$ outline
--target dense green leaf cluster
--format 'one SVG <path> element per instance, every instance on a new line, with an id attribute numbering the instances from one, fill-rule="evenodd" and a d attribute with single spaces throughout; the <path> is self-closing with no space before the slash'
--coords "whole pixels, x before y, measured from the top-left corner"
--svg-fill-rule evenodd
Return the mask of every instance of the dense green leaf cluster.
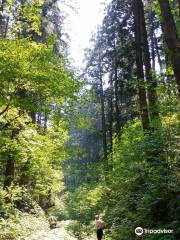
<path id="1" fill-rule="evenodd" d="M 114 148 L 110 160 L 112 168 L 109 178 L 110 183 L 108 194 L 110 196 L 109 201 L 110 208 L 107 211 L 106 216 L 111 226 L 111 233 L 112 239 L 127 239 L 135 237 L 134 229 L 139 226 L 149 229 L 158 229 L 160 228 L 173 229 L 176 233 L 178 237 L 179 231 L 177 224 L 179 220 L 178 214 L 179 210 L 178 203 L 178 190 L 179 186 L 178 179 L 178 151 L 173 146 L 176 141 L 174 136 L 169 136 L 169 131 L 173 131 L 176 136 L 178 133 L 177 120 L 177 116 L 174 115 L 170 125 L 167 125 L 168 116 L 163 120 L 163 127 L 158 129 L 151 136 L 144 136 L 141 129 L 139 120 L 128 124 L 124 129 L 121 137 L 116 139 L 114 143 Z M 144 239 L 177 239 L 172 236 L 159 236 L 144 236 Z M 148 161 L 148 151 L 155 152 L 153 160 Z M 168 146 L 171 142 L 172 146 Z"/>
<path id="2" fill-rule="evenodd" d="M 137 119 L 126 124 L 121 135 L 114 139 L 113 150 L 109 158 L 109 165 L 111 169 L 107 175 L 106 181 L 103 185 L 99 183 L 95 189 L 87 186 L 82 186 L 78 188 L 72 196 L 68 206 L 71 218 L 76 219 L 85 224 L 91 221 L 97 212 L 101 212 L 108 225 L 106 232 L 108 239 L 126 240 L 135 238 L 134 229 L 139 226 L 148 229 L 160 229 L 158 228 L 174 229 L 175 235 L 146 235 L 141 239 L 177 239 L 179 235 L 179 228 L 178 226 L 180 211 L 178 204 L 179 181 L 178 178 L 178 159 L 179 155 L 176 143 L 178 132 L 178 118 L 176 113 L 170 116 L 168 115 L 162 118 L 162 127 L 160 127 L 151 135 L 144 135 L 142 130 L 140 121 Z M 149 161 L 148 156 L 148 152 L 155 152 L 153 160 Z"/>
<path id="3" fill-rule="evenodd" d="M 55 205 L 56 194 L 60 192 L 64 189 L 63 179 L 62 164 L 65 158 L 67 158 L 66 143 L 68 139 L 68 126 L 66 118 L 64 114 L 66 106 L 75 99 L 75 93 L 79 90 L 79 85 L 71 73 L 65 70 L 65 63 L 62 55 L 54 53 L 53 44 L 53 40 L 47 44 L 37 43 L 27 38 L 22 38 L 18 39 L 2 39 L 0 43 L 1 47 L 0 54 L 0 133 L 0 155 L 1 159 L 0 174 L 0 184 L 3 189 L 1 197 L 0 217 L 5 218 L 10 218 L 17 215 L 15 209 L 19 209 L 31 213 L 34 209 L 34 205 L 28 202 L 35 201 L 45 210 Z M 19 190 L 20 192 L 14 195 L 9 194 L 13 188 L 15 192 Z"/>

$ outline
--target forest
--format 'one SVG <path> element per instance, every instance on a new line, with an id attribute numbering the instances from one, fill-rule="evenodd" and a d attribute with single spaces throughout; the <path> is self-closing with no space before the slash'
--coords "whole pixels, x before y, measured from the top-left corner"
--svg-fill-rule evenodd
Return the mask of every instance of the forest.
<path id="1" fill-rule="evenodd" d="M 179 138 L 180 54 L 180 0 L 111 0 L 105 9 L 105 13 L 102 23 L 94 33 L 84 54 L 84 68 L 80 71 L 75 70 L 69 60 L 68 44 L 69 38 L 64 20 L 69 17 L 63 12 L 62 4 L 66 4 L 73 8 L 71 1 L 65 0 L 0 0 L 0 240 L 96 240 L 95 217 L 98 213 L 107 224 L 105 231 L 105 240 L 180 240 L 180 187 Z M 140 226 L 145 232 L 140 237 L 134 230 Z M 50 229 L 52 219 L 56 219 L 58 224 L 56 229 Z M 159 233 L 148 233 L 144 230 L 159 230 Z M 66 237 L 62 231 L 69 232 Z M 65 224 L 63 231 L 61 224 Z"/>

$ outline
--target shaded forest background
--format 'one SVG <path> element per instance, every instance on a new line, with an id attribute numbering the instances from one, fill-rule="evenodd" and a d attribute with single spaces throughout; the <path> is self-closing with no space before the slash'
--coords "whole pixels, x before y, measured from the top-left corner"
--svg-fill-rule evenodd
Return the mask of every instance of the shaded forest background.
<path id="1" fill-rule="evenodd" d="M 121 240 L 138 239 L 133 230 L 139 226 L 149 229 L 172 229 L 174 234 L 143 235 L 141 239 L 160 240 L 175 240 L 180 238 L 179 218 L 180 214 L 179 169 L 179 127 L 178 104 L 180 89 L 180 0 L 113 0 L 107 7 L 103 22 L 91 39 L 90 46 L 85 52 L 85 67 L 82 72 L 75 72 L 68 60 L 68 35 L 64 23 L 65 13 L 60 9 L 64 1 L 52 0 L 38 0 L 21 1 L 0 0 L 0 150 L 0 239 L 23 239 L 34 230 L 34 221 L 37 221 L 36 230 L 43 228 L 48 216 L 54 215 L 60 219 L 74 219 L 69 229 L 78 239 L 82 239 L 94 231 L 93 225 L 94 215 L 100 213 L 107 223 L 106 239 Z"/>

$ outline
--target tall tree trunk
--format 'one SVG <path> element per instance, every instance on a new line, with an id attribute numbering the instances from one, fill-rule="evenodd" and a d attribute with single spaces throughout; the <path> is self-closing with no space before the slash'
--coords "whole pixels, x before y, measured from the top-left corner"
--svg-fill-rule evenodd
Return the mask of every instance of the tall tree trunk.
<path id="1" fill-rule="evenodd" d="M 36 113 L 33 111 L 32 110 L 29 114 L 32 120 L 32 124 L 33 122 L 35 125 L 36 121 Z"/>
<path id="2" fill-rule="evenodd" d="M 155 17 L 154 11 L 151 9 L 147 9 L 148 13 L 148 17 L 150 22 L 150 32 L 149 32 L 151 47 L 151 53 L 152 65 L 152 69 L 155 71 L 156 70 L 155 67 L 156 56 L 155 51 L 155 41 L 154 37 L 155 27 L 154 23 Z"/>
<path id="3" fill-rule="evenodd" d="M 37 42 L 41 42 L 46 43 L 47 41 L 48 36 L 46 30 L 46 21 L 43 21 L 47 19 L 48 12 L 52 10 L 55 6 L 55 4 L 60 0 L 54 0 L 48 1 L 50 0 L 45 0 L 42 6 L 41 20 L 41 24 L 40 31 L 41 33 L 40 37 L 37 33 L 33 33 L 32 39 Z"/>
<path id="4" fill-rule="evenodd" d="M 42 114 L 43 113 L 39 112 L 38 112 L 37 116 L 38 114 L 37 119 L 37 123 L 39 126 L 40 127 L 41 127 L 42 121 Z"/>
<path id="5" fill-rule="evenodd" d="M 29 177 L 27 176 L 27 172 L 29 169 L 30 163 L 28 160 L 25 164 L 24 162 L 24 165 L 21 167 L 20 172 L 21 173 L 19 183 L 22 187 L 22 185 L 27 185 L 29 181 Z"/>
<path id="6" fill-rule="evenodd" d="M 143 58 L 145 69 L 145 73 L 147 84 L 148 93 L 149 109 L 151 119 L 154 119 L 158 117 L 159 115 L 157 109 L 157 96 L 156 89 L 157 85 L 156 80 L 157 79 L 153 78 L 151 64 L 150 53 L 149 49 L 148 38 L 147 34 L 146 25 L 144 13 L 144 8 L 142 0 L 137 0 L 139 11 L 140 25 L 141 23 L 140 28 L 143 46 Z"/>
<path id="7" fill-rule="evenodd" d="M 47 128 L 48 116 L 48 112 L 46 110 L 44 113 L 44 130 L 48 129 Z"/>
<path id="8" fill-rule="evenodd" d="M 151 34 L 150 32 L 151 45 L 151 49 L 152 63 L 152 68 L 154 72 L 156 70 L 155 65 L 156 60 L 155 57 L 156 59 L 155 50 L 155 43 L 154 36 L 153 32 L 154 34 L 154 29 L 152 25 Z"/>
<path id="9" fill-rule="evenodd" d="M 140 13 L 139 9 L 138 0 L 132 0 L 132 3 L 134 15 L 135 34 L 136 48 L 136 59 L 137 71 L 138 87 L 139 103 L 140 107 L 140 111 L 142 122 L 143 129 L 145 133 L 150 130 L 150 125 L 148 113 L 148 109 L 146 97 L 146 93 L 144 85 L 144 78 L 143 63 L 142 56 L 143 58 L 142 47 L 142 43 L 141 30 L 140 28 L 141 24 Z"/>
<path id="10" fill-rule="evenodd" d="M 169 54 L 171 58 L 172 65 L 174 72 L 179 94 L 180 96 L 180 44 L 176 27 L 173 17 L 170 7 L 169 1 L 167 0 L 158 0 L 160 5 L 163 26 L 165 39 L 166 42 L 169 50 Z"/>
<path id="11" fill-rule="evenodd" d="M 4 5 L 6 4 L 7 0 L 2 0 L 2 1 L 0 5 L 0 35 L 3 36 L 4 36 L 6 29 L 6 23 L 4 15 Z"/>
<path id="12" fill-rule="evenodd" d="M 157 38 L 155 32 L 154 33 L 154 37 L 155 51 L 157 56 L 158 62 L 160 69 L 160 73 L 162 76 L 163 72 L 163 66 L 160 53 L 159 50 L 159 48 Z"/>
<path id="13" fill-rule="evenodd" d="M 103 147 L 103 154 L 104 160 L 107 160 L 107 145 L 106 130 L 106 126 L 105 109 L 105 105 L 104 94 L 103 85 L 102 72 L 101 61 L 99 58 L 99 73 L 100 89 L 100 93 L 101 107 L 101 111 L 102 117 L 101 119 L 102 123 L 102 131 Z"/>
<path id="14" fill-rule="evenodd" d="M 120 124 L 120 112 L 118 102 L 119 102 L 118 99 L 119 101 L 118 87 L 118 83 L 117 68 L 117 61 L 115 61 L 114 72 L 114 86 L 115 92 L 114 90 L 115 96 L 115 110 L 116 126 L 116 133 L 119 133 L 121 127 Z"/>
<path id="15" fill-rule="evenodd" d="M 101 98 L 101 103 L 102 119 L 102 130 L 103 142 L 103 146 L 104 158 L 106 161 L 107 157 L 107 146 L 106 131 L 106 125 L 105 112 L 104 97 L 104 93 L 103 88 L 102 79 L 101 77 L 101 81 L 100 85 L 101 85 L 100 89 L 101 93 L 100 92 Z"/>
<path id="16" fill-rule="evenodd" d="M 113 74 L 111 71 L 109 78 L 110 89 L 109 104 L 109 139 L 110 137 L 109 142 L 109 152 L 113 151 L 112 150 L 113 140 Z"/>
<path id="17" fill-rule="evenodd" d="M 119 98 L 118 85 L 118 70 L 117 57 L 117 53 L 116 48 L 117 50 L 116 42 L 116 38 L 114 33 L 114 39 L 113 46 L 114 54 L 113 61 L 112 65 L 114 74 L 114 89 L 115 105 L 115 113 L 116 133 L 120 133 L 119 132 L 121 128 L 120 119 L 120 115 L 119 104 L 118 106 L 119 102 Z"/>
<path id="18" fill-rule="evenodd" d="M 9 152 L 8 157 L 6 164 L 5 176 L 4 185 L 4 189 L 5 189 L 11 185 L 13 181 L 14 177 L 14 161 L 13 157 Z"/>
<path id="19" fill-rule="evenodd" d="M 12 151 L 11 150 L 8 154 L 8 158 L 6 164 L 5 176 L 4 185 L 4 189 L 10 186 L 12 183 L 14 179 L 14 173 L 15 169 L 14 164 L 14 152 Z M 17 138 L 17 136 L 19 133 L 19 129 L 13 129 L 12 131 L 11 138 L 12 140 Z"/>

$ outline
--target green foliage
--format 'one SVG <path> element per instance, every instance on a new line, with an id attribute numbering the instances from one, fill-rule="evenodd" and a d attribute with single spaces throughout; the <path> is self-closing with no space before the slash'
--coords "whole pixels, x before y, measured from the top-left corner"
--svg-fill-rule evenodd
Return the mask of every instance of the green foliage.
<path id="1" fill-rule="evenodd" d="M 89 223 L 99 211 L 103 209 L 103 204 L 102 200 L 103 192 L 103 185 L 99 184 L 100 185 L 87 185 L 89 184 L 81 186 L 80 187 L 76 189 L 74 193 L 68 193 L 71 195 L 67 198 L 69 199 L 66 205 L 67 205 L 69 216 L 72 219 L 78 220 L 81 222 L 85 224 Z"/>
<path id="2" fill-rule="evenodd" d="M 67 207 L 66 208 L 67 195 L 64 191 L 63 194 L 60 196 L 57 195 L 54 200 L 54 206 L 50 207 L 48 210 L 48 215 L 51 215 L 56 217 L 59 221 L 64 220 L 68 220 L 69 218 Z"/>
<path id="3" fill-rule="evenodd" d="M 59 122 L 59 126 L 52 126 L 47 129 L 46 134 L 40 133 L 35 125 L 31 124 L 26 125 L 26 122 L 29 117 L 25 115 L 22 117 L 18 117 L 16 121 L 11 122 L 11 126 L 16 127 L 21 127 L 19 134 L 18 139 L 10 139 L 8 134 L 9 130 L 5 130 L 0 133 L 1 137 L 0 146 L 1 153 L 3 158 L 2 159 L 5 165 L 9 151 L 13 154 L 14 158 L 14 162 L 16 166 L 16 173 L 14 181 L 20 182 L 22 184 L 26 184 L 29 190 L 37 201 L 42 197 L 46 197 L 50 188 L 53 193 L 57 193 L 63 189 L 62 179 L 63 175 L 60 166 L 59 166 L 63 161 L 67 155 L 66 150 L 64 145 L 67 140 L 67 132 L 65 128 L 65 124 L 63 121 Z M 6 117 L 9 121 L 17 116 L 16 108 L 8 111 Z"/>
<path id="4" fill-rule="evenodd" d="M 18 37 L 22 31 L 27 37 L 27 35 L 31 36 L 34 34 L 42 35 L 41 34 L 40 30 L 41 26 L 41 19 L 42 21 L 41 14 L 42 8 L 44 1 L 45 0 L 36 0 L 26 1 L 18 3 L 18 1 L 12 0 L 8 0 L 3 3 L 4 4 L 0 3 L 0 6 L 2 6 L 7 9 L 6 10 L 11 19 L 11 23 L 8 27 L 10 31 L 8 31 L 8 36 L 10 33 L 10 36 Z"/>
<path id="5" fill-rule="evenodd" d="M 175 113 L 171 119 L 167 116 L 162 119 L 163 126 L 158 129 L 150 135 L 144 136 L 141 129 L 139 121 L 129 123 L 123 130 L 122 134 L 119 138 L 115 139 L 113 151 L 109 161 L 112 167 L 109 177 L 109 204 L 111 207 L 107 210 L 106 215 L 108 222 L 112 225 L 111 232 L 112 239 L 131 239 L 134 235 L 134 230 L 138 225 L 145 228 L 156 229 L 161 228 L 172 229 L 178 233 L 177 223 L 179 218 L 175 212 L 179 212 L 179 208 L 177 207 L 178 195 L 178 164 L 177 160 L 178 156 L 178 151 L 174 152 L 174 144 L 177 141 L 169 136 L 169 131 L 173 131 L 176 136 L 178 132 L 177 123 L 177 116 Z M 142 239 L 176 239 L 174 235 L 162 236 L 158 236 L 146 236 Z M 167 123 L 167 119 L 172 122 L 169 126 Z M 172 210 L 172 205 L 176 211 Z M 171 146 L 168 145 L 171 141 Z"/>
<path id="6" fill-rule="evenodd" d="M 75 224 L 71 226 L 71 230 L 78 235 L 79 239 L 83 238 L 84 234 L 93 231 L 93 227 L 89 225 L 91 230 L 87 230 L 81 224 L 85 223 L 85 226 L 90 223 L 96 213 L 100 213 L 108 224 L 108 228 L 106 231 L 106 238 L 109 240 L 127 240 L 136 238 L 134 231 L 137 226 L 149 229 L 173 229 L 175 234 L 143 235 L 141 239 L 160 240 L 165 240 L 169 239 L 173 240 L 178 239 L 180 229 L 178 225 L 179 220 L 180 210 L 178 203 L 179 194 L 179 178 L 178 173 L 179 165 L 178 161 L 179 157 L 179 153 L 177 139 L 179 139 L 178 118 L 177 99 L 174 94 L 170 96 L 160 87 L 158 91 L 161 102 L 159 106 L 159 111 L 161 114 L 161 125 L 154 122 L 152 123 L 153 131 L 149 134 L 144 134 L 141 125 L 141 121 L 137 119 L 128 122 L 123 128 L 120 135 L 114 138 L 112 152 L 109 156 L 109 172 L 104 172 L 101 166 L 99 172 L 104 183 L 93 186 L 89 184 L 82 185 L 68 196 L 67 206 L 70 218 L 78 220 Z M 90 175 L 94 173 L 89 172 Z"/>
<path id="7" fill-rule="evenodd" d="M 0 239 L 3 240 L 9 240 L 26 239 L 30 236 L 37 237 L 38 238 L 39 233 L 45 231 L 49 230 L 49 225 L 44 215 L 39 216 L 31 215 L 26 213 L 22 213 L 18 211 L 17 211 L 15 215 L 10 218 L 5 220 L 1 218 L 0 221 Z"/>
<path id="8" fill-rule="evenodd" d="M 41 19 L 43 6 L 47 7 L 50 14 L 52 1 L 33 0 L 23 2 L 5 1 L 6 14 L 10 17 L 6 39 L 0 39 L 0 155 L 1 159 L 0 172 L 0 239 L 23 239 L 34 232 L 48 229 L 48 223 L 40 206 L 49 214 L 62 219 L 70 218 L 76 220 L 69 225 L 68 229 L 79 239 L 84 239 L 88 232 L 90 236 L 94 231 L 94 215 L 100 213 L 108 224 L 107 239 L 112 240 L 127 240 L 136 238 L 134 230 L 137 226 L 154 229 L 161 228 L 173 229 L 176 233 L 172 235 L 145 235 L 141 239 L 158 240 L 175 240 L 179 238 L 180 231 L 179 224 L 180 208 L 178 203 L 179 197 L 179 151 L 177 141 L 179 139 L 177 105 L 178 100 L 176 96 L 177 87 L 166 79 L 168 83 L 158 83 L 157 91 L 159 103 L 158 110 L 161 122 L 151 121 L 151 132 L 144 135 L 139 118 L 134 118 L 136 103 L 136 83 L 131 81 L 135 78 L 134 64 L 135 60 L 134 47 L 134 40 L 132 35 L 133 23 L 130 8 L 131 1 L 113 1 L 108 8 L 108 13 L 98 34 L 97 42 L 90 58 L 89 75 L 95 78 L 94 88 L 95 96 L 88 90 L 89 86 L 77 94 L 81 86 L 72 73 L 68 71 L 64 57 L 56 50 L 60 48 L 52 35 L 49 39 L 41 39 L 42 25 L 47 23 L 50 19 Z M 111 145 L 110 139 L 120 118 L 121 122 L 121 132 L 114 137 L 113 146 L 108 158 L 108 172 L 104 167 L 107 163 L 97 161 L 98 156 L 102 161 L 100 154 L 101 137 L 100 128 L 100 114 L 99 89 L 101 90 L 105 107 L 107 146 Z M 103 75 L 106 80 L 109 73 L 110 88 L 105 89 L 99 88 L 98 84 L 99 75 Z M 160 11 L 158 1 L 154 1 L 152 6 L 156 13 L 155 24 L 159 25 Z M 179 16 L 174 1 L 170 1 L 176 24 L 179 32 Z M 64 175 L 68 183 L 68 174 L 73 174 L 70 178 L 71 192 L 66 192 L 63 179 Z M 69 127 L 68 123 L 72 126 L 71 141 L 73 148 L 67 146 Z M 158 25 L 155 32 L 159 35 L 157 39 L 157 48 L 161 49 L 162 42 Z M 166 66 L 166 74 L 173 77 L 172 66 Z M 165 45 L 159 53 L 169 55 Z M 7 179 L 11 179 L 10 185 L 6 184 Z M 118 105 L 122 119 L 118 116 Z M 31 41 L 38 38 L 38 42 Z M 86 183 L 80 184 L 84 179 Z M 101 54 L 96 53 L 101 49 Z M 142 85 L 148 88 L 148 84 Z M 107 110 L 110 105 L 111 111 Z"/>
<path id="9" fill-rule="evenodd" d="M 4 191 L 1 187 L 0 192 L 0 239 L 11 240 L 16 240 L 17 238 L 22 239 L 26 236 L 30 235 L 35 232 L 38 232 L 42 230 L 48 229 L 48 223 L 42 210 L 35 201 L 33 201 L 31 196 L 25 188 L 13 185 Z M 24 213 L 18 210 L 17 207 L 24 211 L 29 213 Z"/>
<path id="10" fill-rule="evenodd" d="M 71 72 L 65 70 L 65 62 L 62 54 L 54 54 L 54 40 L 50 39 L 47 44 L 37 43 L 27 38 L 20 38 L 18 39 L 11 37 L 11 39 L 1 39 L 0 44 L 0 79 L 0 154 L 1 158 L 0 177 L 0 187 L 5 187 L 0 196 L 0 216 L 5 223 L 2 226 L 2 238 L 8 239 L 15 239 L 22 233 L 22 229 L 19 227 L 20 223 L 14 226 L 14 217 L 19 221 L 20 216 L 16 214 L 17 208 L 21 211 L 33 214 L 37 214 L 37 203 L 45 210 L 57 204 L 57 194 L 64 190 L 62 164 L 65 158 L 67 158 L 66 145 L 68 138 L 68 122 L 64 116 L 65 107 L 76 98 L 75 95 L 78 90 L 80 85 Z M 40 14 L 41 1 L 32 1 L 38 7 L 26 2 L 20 11 L 26 16 L 26 20 L 21 27 L 26 28 L 25 24 L 27 23 L 30 27 L 28 31 L 33 31 L 37 32 L 40 22 L 38 14 Z M 11 226 L 10 222 L 12 219 L 12 232 L 10 227 L 7 233 L 5 225 Z M 11 179 L 10 185 L 6 186 L 5 182 L 8 178 Z M 8 174 L 6 170 L 9 162 L 11 163 Z"/>
<path id="11" fill-rule="evenodd" d="M 92 222 L 88 225 L 82 224 L 81 222 L 75 221 L 71 221 L 67 227 L 67 230 L 73 234 L 78 240 L 88 239 L 90 238 L 92 240 L 96 239 L 96 236 L 94 236 L 94 223 Z"/>
<path id="12" fill-rule="evenodd" d="M 35 32 L 40 35 L 40 31 L 39 30 L 41 26 L 41 8 L 43 4 L 44 1 L 42 0 L 34 0 L 30 2 L 25 2 L 21 4 L 21 8 L 19 10 L 19 21 L 17 24 L 17 30 L 20 31 L 24 29 L 26 29 L 26 30 L 28 33 Z"/>
<path id="13" fill-rule="evenodd" d="M 45 25 L 43 29 L 43 10 L 47 7 L 49 12 L 52 11 L 50 2 L 41 0 L 23 1 L 7 0 L 1 8 L 6 14 L 1 13 L 1 17 L 0 62 L 0 154 L 1 159 L 0 172 L 0 217 L 1 221 L 0 226 L 0 239 L 20 239 L 31 233 L 38 228 L 39 223 L 47 227 L 46 219 L 42 219 L 40 206 L 47 212 L 51 207 L 57 210 L 57 206 L 63 209 L 56 214 L 63 218 L 64 206 L 60 204 L 57 195 L 62 192 L 64 188 L 62 166 L 63 162 L 67 157 L 68 123 L 66 115 L 67 106 L 71 105 L 75 99 L 80 87 L 79 81 L 74 76 L 71 72 L 67 70 L 66 63 L 63 56 L 56 48 L 60 49 L 54 35 L 46 39 L 41 36 L 45 31 Z M 22 218 L 26 218 L 23 225 Z"/>
<path id="14" fill-rule="evenodd" d="M 38 201 L 42 201 L 41 198 L 47 198 L 48 192 L 56 193 L 63 189 L 62 178 L 62 174 L 60 165 L 67 156 L 65 144 L 68 138 L 67 133 L 67 123 L 57 115 L 64 104 L 74 98 L 75 91 L 78 90 L 78 85 L 74 80 L 72 74 L 64 70 L 65 67 L 63 57 L 54 54 L 52 45 L 48 45 L 36 43 L 27 39 L 20 39 L 18 40 L 1 40 L 0 63 L 1 70 L 0 74 L 1 80 L 0 84 L 1 92 L 0 98 L 1 106 L 0 108 L 2 113 L 0 119 L 1 132 L 0 149 L 2 156 L 3 164 L 5 164 L 8 157 L 8 153 L 12 154 L 14 163 L 16 168 L 14 181 L 27 185 L 33 196 Z M 29 112 L 35 113 L 40 112 L 48 114 L 48 128 L 43 130 L 42 127 L 31 123 L 31 118 Z M 12 129 L 16 129 L 17 135 L 16 139 L 11 137 L 12 133 Z M 55 105 L 52 111 L 50 105 Z"/>
<path id="15" fill-rule="evenodd" d="M 53 50 L 53 46 L 49 44 L 49 46 L 32 42 L 27 39 L 23 39 L 19 40 L 1 40 L 0 44 L 1 48 L 0 53 L 0 62 L 1 74 L 0 72 L 1 81 L 0 85 L 2 93 L 0 98 L 1 104 L 8 104 L 10 101 L 14 106 L 20 107 L 24 109 L 31 110 L 37 107 L 37 102 L 43 97 L 46 106 L 47 105 L 55 101 L 57 104 L 64 102 L 64 100 L 72 96 L 75 90 L 78 87 L 72 79 L 72 74 L 64 70 L 64 62 L 62 56 L 58 56 L 54 55 Z"/>

